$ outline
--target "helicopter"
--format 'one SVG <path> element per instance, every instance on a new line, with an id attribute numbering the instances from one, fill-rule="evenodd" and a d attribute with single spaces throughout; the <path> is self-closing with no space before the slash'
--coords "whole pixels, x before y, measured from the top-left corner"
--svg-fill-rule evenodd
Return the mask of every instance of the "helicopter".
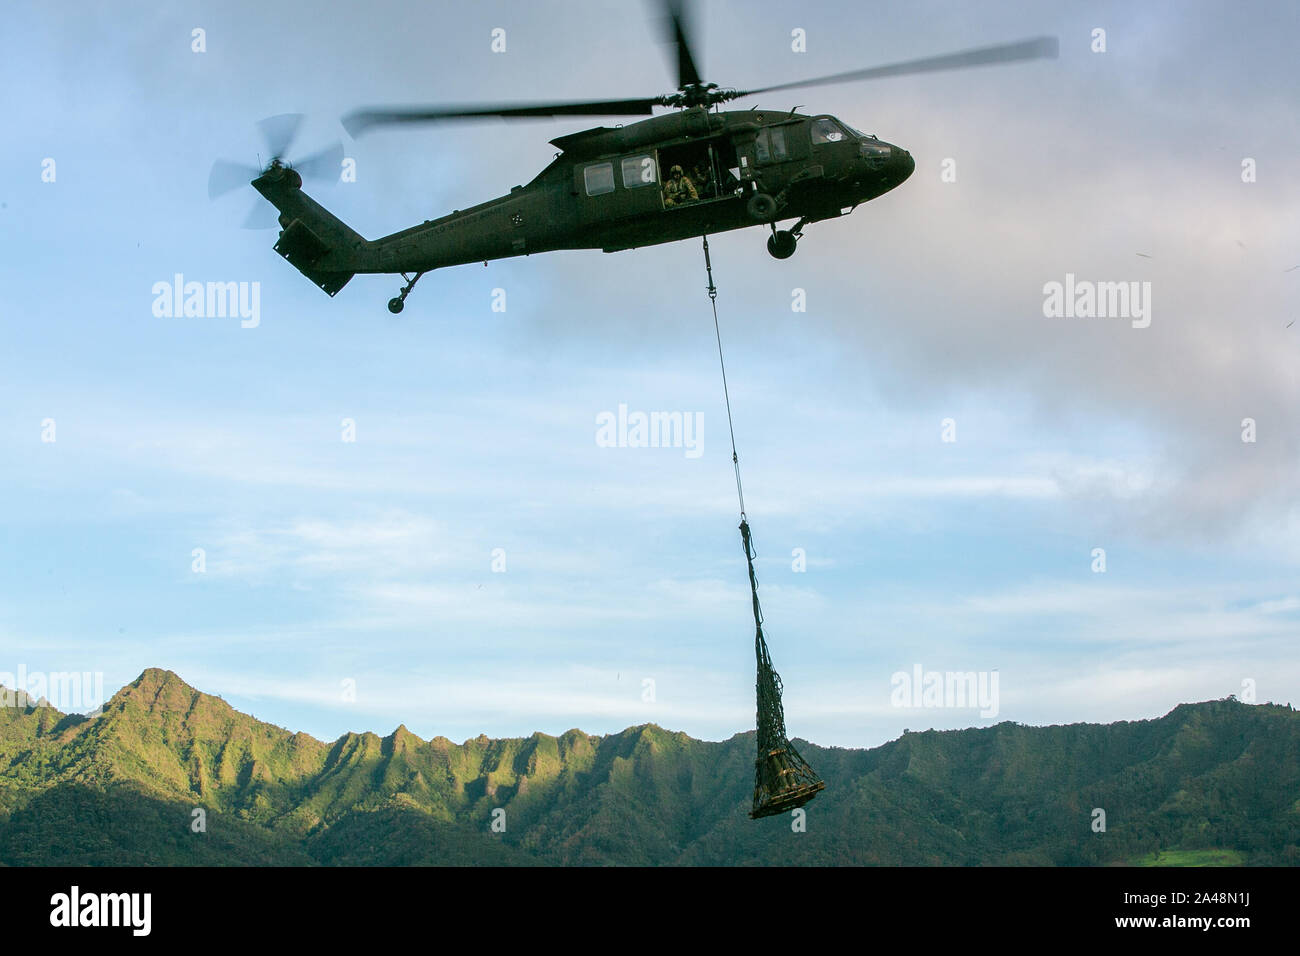
<path id="1" fill-rule="evenodd" d="M 340 146 L 293 165 L 283 159 L 300 117 L 273 117 L 264 128 L 274 156 L 250 184 L 276 208 L 281 229 L 273 249 L 332 298 L 357 274 L 399 274 L 406 283 L 387 306 L 396 315 L 421 276 L 439 268 L 560 250 L 593 249 L 614 252 L 755 226 L 771 229 L 766 248 L 775 259 L 789 259 L 809 224 L 845 215 L 902 184 L 916 168 L 908 150 L 863 132 L 828 114 L 765 109 L 721 110 L 722 104 L 763 94 L 836 83 L 1057 57 L 1058 39 L 1044 37 L 747 90 L 723 88 L 702 79 L 680 0 L 665 0 L 668 41 L 676 47 L 678 87 L 675 93 L 647 98 L 559 103 L 525 103 L 397 109 L 360 109 L 343 118 L 343 127 L 355 138 L 375 127 L 489 118 L 528 119 L 583 116 L 650 117 L 625 125 L 587 129 L 550 140 L 558 150 L 553 161 L 528 184 L 514 186 L 507 194 L 371 241 L 364 238 L 303 192 L 303 174 L 339 170 Z M 232 164 L 216 164 L 209 181 L 209 195 L 219 194 Z M 655 116 L 655 107 L 672 110 Z"/>

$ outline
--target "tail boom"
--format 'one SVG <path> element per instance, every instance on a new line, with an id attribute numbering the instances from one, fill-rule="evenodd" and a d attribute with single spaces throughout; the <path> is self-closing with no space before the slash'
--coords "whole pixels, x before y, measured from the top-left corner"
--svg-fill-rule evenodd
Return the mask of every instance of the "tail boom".
<path id="1" fill-rule="evenodd" d="M 332 297 L 340 291 L 357 272 L 375 271 L 371 265 L 371 244 L 301 190 L 301 177 L 290 168 L 274 165 L 251 184 L 279 210 L 282 231 L 274 249 L 312 282 Z"/>

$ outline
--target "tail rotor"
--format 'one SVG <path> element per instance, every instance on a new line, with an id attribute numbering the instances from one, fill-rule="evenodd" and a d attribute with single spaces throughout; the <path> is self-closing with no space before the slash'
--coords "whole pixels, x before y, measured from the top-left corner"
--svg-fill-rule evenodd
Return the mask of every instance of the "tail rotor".
<path id="1" fill-rule="evenodd" d="M 298 135 L 304 116 L 300 114 L 280 114 L 263 119 L 256 124 L 271 159 L 265 167 L 218 159 L 209 171 L 208 198 L 213 201 L 264 176 L 290 177 L 299 186 L 305 179 L 325 183 L 337 181 L 344 156 L 342 142 L 336 142 L 295 162 L 286 159 Z M 274 227 L 277 223 L 277 215 L 273 207 L 259 201 L 244 219 L 242 228 L 261 229 Z"/>

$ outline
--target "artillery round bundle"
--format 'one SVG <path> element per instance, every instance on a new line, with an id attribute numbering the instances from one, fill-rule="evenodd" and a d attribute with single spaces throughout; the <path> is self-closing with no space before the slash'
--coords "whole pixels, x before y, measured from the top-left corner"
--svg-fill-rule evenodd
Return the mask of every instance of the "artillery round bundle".
<path id="1" fill-rule="evenodd" d="M 786 812 L 810 801 L 825 785 L 787 738 L 781 698 L 782 683 L 773 666 L 762 628 L 762 615 L 757 592 L 757 581 L 753 563 L 755 555 L 748 522 L 742 518 L 740 529 L 747 560 L 756 630 L 755 647 L 757 666 L 756 695 L 756 739 L 755 786 L 750 817 L 755 819 Z"/>

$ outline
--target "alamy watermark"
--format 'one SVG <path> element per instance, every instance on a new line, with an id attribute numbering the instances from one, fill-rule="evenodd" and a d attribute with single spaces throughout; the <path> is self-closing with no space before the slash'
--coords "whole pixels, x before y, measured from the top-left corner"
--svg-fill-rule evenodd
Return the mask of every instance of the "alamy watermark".
<path id="1" fill-rule="evenodd" d="M 1077 280 L 1074 273 L 1067 273 L 1064 282 L 1050 281 L 1043 286 L 1043 316 L 1050 318 L 1113 318 L 1130 319 L 1133 328 L 1147 328 L 1151 322 L 1151 281 L 1096 282 L 1089 280 Z"/>
<path id="2" fill-rule="evenodd" d="M 240 318 L 242 329 L 256 328 L 260 323 L 260 281 L 201 282 L 185 280 L 183 274 L 177 273 L 171 282 L 161 281 L 154 283 L 151 290 L 154 297 L 152 308 L 153 316 L 160 318 Z"/>
<path id="3" fill-rule="evenodd" d="M 0 672 L 0 706 L 10 707 L 27 706 L 51 706 L 66 713 L 75 712 L 98 716 L 105 701 L 103 672 L 56 672 L 28 671 L 25 665 L 20 664 L 16 672 Z"/>
<path id="4" fill-rule="evenodd" d="M 53 894 L 50 899 L 51 910 L 49 918 L 50 926 L 58 928 L 97 927 L 130 928 L 135 937 L 148 936 L 151 931 L 152 895 L 148 892 L 82 892 L 78 885 L 72 885 L 69 892 Z"/>
<path id="5" fill-rule="evenodd" d="M 911 672 L 897 671 L 891 677 L 891 706 L 903 708 L 979 709 L 981 718 L 996 718 L 999 712 L 999 674 L 998 670 L 959 672 L 927 671 L 917 662 Z"/>
<path id="6" fill-rule="evenodd" d="M 603 411 L 596 415 L 596 445 L 603 448 L 683 448 L 687 459 L 699 458 L 702 454 L 703 412 L 629 411 L 626 403 L 620 403 L 617 412 Z"/>

